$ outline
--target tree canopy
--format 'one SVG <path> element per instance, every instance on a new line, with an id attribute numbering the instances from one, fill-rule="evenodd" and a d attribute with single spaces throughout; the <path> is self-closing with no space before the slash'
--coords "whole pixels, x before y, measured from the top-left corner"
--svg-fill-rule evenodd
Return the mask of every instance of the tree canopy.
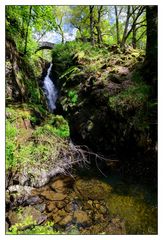
<path id="1" fill-rule="evenodd" d="M 61 42 L 63 43 L 67 41 L 66 35 L 73 35 L 76 40 L 87 42 L 91 42 L 92 45 L 97 44 L 99 45 L 104 44 L 118 44 L 123 48 L 127 44 L 131 45 L 134 47 L 145 48 L 146 44 L 146 21 L 145 6 L 105 6 L 101 5 L 97 6 L 83 6 L 77 5 L 79 6 L 6 6 L 6 24 L 7 36 L 12 35 L 16 43 L 19 50 L 25 54 L 31 51 L 36 51 L 37 42 L 42 40 L 45 35 L 52 32 L 61 36 Z M 55 41 L 55 36 L 53 40 Z"/>

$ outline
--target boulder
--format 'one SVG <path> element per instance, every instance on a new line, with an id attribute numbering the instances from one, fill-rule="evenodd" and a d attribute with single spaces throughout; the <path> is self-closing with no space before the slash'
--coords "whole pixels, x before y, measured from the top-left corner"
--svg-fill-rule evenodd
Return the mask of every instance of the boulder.
<path id="1" fill-rule="evenodd" d="M 41 194 L 41 196 L 45 197 L 47 200 L 56 201 L 61 201 L 65 199 L 67 195 L 66 195 L 62 193 L 56 193 L 53 191 L 49 191 L 51 190 L 47 191 L 43 191 Z"/>
<path id="2" fill-rule="evenodd" d="M 56 203 L 54 202 L 49 202 L 49 204 L 47 206 L 47 210 L 50 212 L 54 210 L 54 209 L 58 209 L 56 207 Z"/>
<path id="3" fill-rule="evenodd" d="M 95 179 L 87 180 L 80 179 L 76 181 L 75 186 L 75 190 L 78 195 L 81 194 L 81 195 L 84 199 L 99 200 L 105 199 L 108 195 L 111 192 L 112 188 L 109 184 L 99 181 Z"/>
<path id="4" fill-rule="evenodd" d="M 63 180 L 57 180 L 51 184 L 51 188 L 57 192 L 60 193 L 61 192 L 65 192 L 65 188 Z"/>
<path id="5" fill-rule="evenodd" d="M 46 216 L 41 214 L 41 212 L 37 210 L 33 207 L 32 206 L 28 206 L 28 207 L 19 208 L 18 211 L 12 211 L 10 210 L 8 214 L 8 218 L 10 222 L 11 225 L 20 224 L 20 228 L 24 227 L 23 228 L 29 227 L 27 226 L 31 225 L 40 224 L 44 221 L 45 221 L 47 217 Z"/>
<path id="6" fill-rule="evenodd" d="M 65 226 L 70 223 L 71 223 L 73 219 L 71 215 L 67 215 L 66 217 L 62 219 L 59 223 L 59 225 L 64 226 Z"/>
<path id="7" fill-rule="evenodd" d="M 74 219 L 75 219 L 77 224 L 86 225 L 90 224 L 90 219 L 86 212 L 78 210 L 74 212 Z"/>

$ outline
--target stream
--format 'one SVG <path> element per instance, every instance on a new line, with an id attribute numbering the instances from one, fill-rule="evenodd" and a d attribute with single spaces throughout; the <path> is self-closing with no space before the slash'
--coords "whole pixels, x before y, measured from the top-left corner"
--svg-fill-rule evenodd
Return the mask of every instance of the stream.
<path id="1" fill-rule="evenodd" d="M 117 176 L 110 176 L 107 178 L 92 177 L 86 176 L 79 176 L 77 175 L 73 177 L 60 175 L 54 178 L 45 186 L 38 188 L 25 187 L 17 185 L 9 187 L 8 193 L 7 228 L 8 228 L 15 224 L 20 222 L 28 216 L 31 215 L 36 225 L 43 225 L 49 221 L 54 223 L 54 229 L 62 233 L 71 234 L 157 234 L 157 197 L 154 191 L 150 190 L 147 186 L 135 184 L 129 184 L 124 182 Z M 17 213 L 17 212 L 21 212 L 22 219 Z"/>
<path id="2" fill-rule="evenodd" d="M 52 114 L 56 108 L 56 102 L 58 97 L 58 93 L 57 89 L 54 84 L 50 77 L 50 74 L 53 64 L 51 63 L 47 71 L 47 74 L 44 79 L 43 84 L 43 89 L 47 100 L 49 112 L 50 111 Z"/>
<path id="3" fill-rule="evenodd" d="M 129 182 L 125 182 L 122 177 L 116 174 L 108 173 L 107 177 L 103 177 L 99 172 L 94 174 L 92 169 L 80 169 L 79 173 L 75 173 L 73 177 L 69 176 L 61 175 L 52 178 L 49 183 L 42 187 L 36 188 L 28 186 L 15 185 L 9 186 L 6 195 L 6 233 L 10 228 L 16 224 L 23 224 L 23 229 L 18 230 L 30 229 L 34 226 L 47 224 L 46 223 L 51 221 L 54 225 L 52 228 L 64 234 L 157 234 L 157 192 L 146 185 Z M 52 114 L 56 108 L 56 101 L 58 96 L 58 92 L 50 77 L 52 65 L 51 63 L 43 82 L 43 87 L 47 100 L 49 110 Z M 30 217 L 32 218 L 32 224 L 25 220 Z"/>

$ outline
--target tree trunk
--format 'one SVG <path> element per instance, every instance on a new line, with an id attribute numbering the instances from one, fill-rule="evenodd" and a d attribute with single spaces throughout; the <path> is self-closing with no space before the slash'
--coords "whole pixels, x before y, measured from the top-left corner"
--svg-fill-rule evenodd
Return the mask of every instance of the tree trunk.
<path id="1" fill-rule="evenodd" d="M 147 28 L 147 36 L 146 51 L 145 68 L 144 66 L 145 72 L 145 76 L 144 74 L 146 81 L 152 86 L 154 91 L 154 95 L 157 96 L 157 59 L 158 53 L 157 48 L 158 44 L 157 21 L 157 6 L 146 6 L 146 10 Z"/>
<path id="2" fill-rule="evenodd" d="M 101 21 L 101 13 L 103 6 L 100 6 L 98 9 L 98 16 L 96 30 L 97 28 L 97 40 L 99 45 L 100 45 L 102 41 L 102 37 L 100 25 Z"/>
<path id="3" fill-rule="evenodd" d="M 58 27 L 60 31 L 61 38 L 62 40 L 61 39 L 63 45 L 64 43 L 64 33 L 61 26 L 59 24 Z"/>
<path id="4" fill-rule="evenodd" d="M 27 48 L 28 38 L 28 34 L 31 17 L 32 7 L 33 6 L 29 6 L 29 16 L 27 24 L 27 28 L 25 36 L 25 41 L 24 52 L 24 56 L 27 52 Z"/>
<path id="5" fill-rule="evenodd" d="M 94 34 L 93 33 L 94 25 L 93 12 L 94 6 L 89 6 L 90 16 L 90 40 L 92 45 L 94 45 Z"/>
<path id="6" fill-rule="evenodd" d="M 137 46 L 136 33 L 136 29 L 134 25 L 132 32 L 133 36 L 132 34 L 132 45 L 135 50 Z"/>
<path id="7" fill-rule="evenodd" d="M 117 44 L 121 43 L 120 42 L 119 29 L 119 20 L 118 15 L 117 6 L 114 6 L 115 10 L 116 24 L 116 30 L 117 40 Z"/>
<path id="8" fill-rule="evenodd" d="M 126 19 L 125 26 L 123 34 L 122 40 L 120 44 L 122 49 L 124 49 L 127 38 L 128 26 L 129 26 L 130 12 L 130 6 L 128 6 L 127 11 L 127 15 Z"/>
<path id="9" fill-rule="evenodd" d="M 133 13 L 132 17 L 133 21 L 132 32 L 132 45 L 135 50 L 136 48 L 136 44 L 137 46 L 136 42 L 137 43 L 136 37 L 137 33 L 135 21 L 135 13 Z M 134 7 L 132 7 L 132 12 L 134 9 Z"/>

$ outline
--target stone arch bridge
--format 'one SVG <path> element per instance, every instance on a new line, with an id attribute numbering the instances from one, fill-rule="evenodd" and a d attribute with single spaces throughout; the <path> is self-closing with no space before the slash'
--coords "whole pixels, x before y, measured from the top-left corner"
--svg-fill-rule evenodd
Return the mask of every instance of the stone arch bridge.
<path id="1" fill-rule="evenodd" d="M 55 44 L 50 42 L 39 42 L 39 46 L 35 53 L 41 50 L 46 49 L 53 49 Z"/>

